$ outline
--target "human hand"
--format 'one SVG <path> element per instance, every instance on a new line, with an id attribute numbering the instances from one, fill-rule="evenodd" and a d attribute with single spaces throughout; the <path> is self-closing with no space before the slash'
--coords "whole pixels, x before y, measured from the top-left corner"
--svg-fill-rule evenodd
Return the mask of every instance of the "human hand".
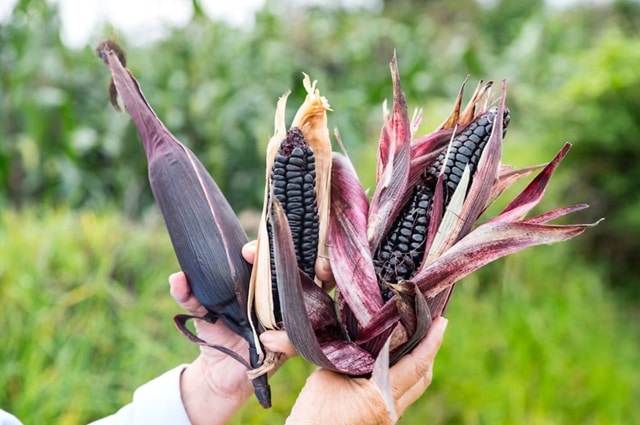
<path id="1" fill-rule="evenodd" d="M 274 353 L 280 353 L 286 358 L 296 356 L 297 352 L 290 342 L 285 330 L 267 330 L 260 335 L 260 339 L 265 348 Z M 322 283 L 323 288 L 328 291 L 336 285 L 328 258 L 322 256 L 317 258 L 315 265 L 315 275 Z M 243 246 L 242 255 L 249 263 L 253 264 L 256 252 L 256 241 L 252 241 Z"/>
<path id="2" fill-rule="evenodd" d="M 182 400 L 192 425 L 211 424 L 224 424 L 252 394 L 252 386 L 246 375 L 247 368 L 236 360 L 220 351 L 208 346 L 200 346 L 200 355 L 182 373 L 180 383 Z M 223 346 L 240 354 L 247 360 L 249 347 L 247 341 L 228 329 L 220 320 L 212 323 L 199 319 L 194 319 L 194 324 L 198 337 L 212 345 Z M 178 272 L 169 276 L 170 292 L 176 302 L 192 316 L 203 317 L 207 314 L 207 310 L 192 293 L 184 272 Z M 213 407 L 216 414 L 210 414 Z"/>
<path id="3" fill-rule="evenodd" d="M 371 379 L 353 378 L 320 368 L 310 375 L 296 401 L 286 424 L 291 425 L 303 424 L 308 425 L 320 424 L 351 425 L 385 425 L 394 423 L 387 408 L 381 391 Z M 400 417 L 409 406 L 418 399 L 431 383 L 434 359 L 441 345 L 447 324 L 447 319 L 439 317 L 434 320 L 426 336 L 416 347 L 389 370 L 391 390 L 397 416 Z"/>
<path id="4" fill-rule="evenodd" d="M 235 412 L 254 392 L 247 375 L 246 367 L 234 359 L 216 349 L 206 346 L 200 346 L 200 355 L 185 369 L 181 377 L 181 389 L 182 399 L 192 424 L 224 424 Z M 194 319 L 195 328 L 199 338 L 211 345 L 223 346 L 243 355 L 248 360 L 248 342 L 230 330 L 220 321 L 213 323 L 198 319 Z M 184 273 L 178 272 L 169 277 L 170 291 L 175 301 L 193 317 L 204 317 L 207 313 L 206 309 L 193 294 Z M 286 335 L 285 331 L 267 331 L 260 335 L 261 341 L 268 350 L 283 354 L 285 359 L 297 354 Z M 333 285 L 333 277 L 327 258 L 319 258 L 316 264 L 316 275 L 329 287 Z M 242 250 L 242 255 L 249 263 L 253 263 L 255 257 L 256 245 L 255 241 L 246 244 Z"/>

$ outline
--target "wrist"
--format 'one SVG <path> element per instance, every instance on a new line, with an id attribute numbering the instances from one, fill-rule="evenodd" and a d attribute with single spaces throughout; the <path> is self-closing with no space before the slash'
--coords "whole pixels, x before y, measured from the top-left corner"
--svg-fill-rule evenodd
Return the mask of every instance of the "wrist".
<path id="1" fill-rule="evenodd" d="M 353 378 L 323 369 L 318 369 L 309 376 L 292 409 L 290 414 L 285 423 L 287 425 L 316 425 L 325 424 L 346 425 L 357 424 L 380 425 L 393 425 L 395 421 L 390 414 L 381 391 L 371 380 L 363 378 Z"/>
<path id="2" fill-rule="evenodd" d="M 183 370 L 180 380 L 180 387 L 182 402 L 192 425 L 221 425 L 226 423 L 244 403 L 249 395 L 242 393 L 226 394 L 212 378 L 209 367 L 202 355 Z"/>

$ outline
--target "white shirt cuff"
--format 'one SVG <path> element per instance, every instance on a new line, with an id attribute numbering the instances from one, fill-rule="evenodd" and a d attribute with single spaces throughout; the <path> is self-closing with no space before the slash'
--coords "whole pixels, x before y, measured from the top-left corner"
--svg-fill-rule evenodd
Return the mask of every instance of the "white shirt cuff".
<path id="1" fill-rule="evenodd" d="M 130 425 L 157 424 L 191 425 L 181 398 L 180 387 L 180 376 L 187 365 L 181 365 L 148 382 L 137 389 L 134 393 L 133 402 L 123 407 L 115 414 L 91 423 L 91 425 L 112 425 L 125 424 Z"/>

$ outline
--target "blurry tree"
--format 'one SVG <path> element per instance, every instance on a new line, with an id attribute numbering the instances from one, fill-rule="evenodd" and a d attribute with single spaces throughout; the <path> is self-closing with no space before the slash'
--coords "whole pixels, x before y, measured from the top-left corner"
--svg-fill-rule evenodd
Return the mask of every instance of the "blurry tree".
<path id="1" fill-rule="evenodd" d="M 490 44 L 488 48 L 494 51 L 499 52 L 509 45 L 514 38 L 518 37 L 524 25 L 530 20 L 532 16 L 538 16 L 543 12 L 545 4 L 544 0 L 532 0 L 519 2 L 506 0 L 497 0 L 488 5 L 485 13 L 481 15 L 482 23 L 481 29 L 483 34 L 486 34 Z"/>
<path id="2" fill-rule="evenodd" d="M 613 8 L 616 14 L 619 18 L 620 25 L 627 33 L 638 34 L 640 31 L 640 3 L 636 0 L 616 0 L 613 4 Z"/>
<path id="3" fill-rule="evenodd" d="M 565 83 L 558 94 L 558 101 L 550 105 L 550 113 L 557 117 L 553 131 L 559 134 L 562 130 L 573 141 L 576 147 L 572 153 L 569 164 L 573 177 L 568 193 L 573 200 L 589 199 L 597 215 L 607 218 L 605 222 L 585 235 L 581 245 L 592 257 L 607 264 L 613 282 L 635 292 L 636 296 L 640 296 L 636 278 L 640 272 L 637 256 L 638 241 L 640 237 L 640 194 L 637 189 L 640 173 L 636 165 L 640 160 L 640 75 L 637 71 L 640 60 L 640 37 L 629 38 L 615 30 L 604 35 L 591 50 L 578 53 L 574 62 L 574 73 Z"/>
<path id="4" fill-rule="evenodd" d="M 368 10 L 346 11 L 339 9 L 284 7 L 281 3 L 271 1 L 259 15 L 252 30 L 234 28 L 220 22 L 211 22 L 197 6 L 192 20 L 186 27 L 173 29 L 165 40 L 154 44 L 128 49 L 130 66 L 154 108 L 170 129 L 202 158 L 236 209 L 260 206 L 263 188 L 263 153 L 272 128 L 276 100 L 286 89 L 294 90 L 288 106 L 291 113 L 305 96 L 301 84 L 303 70 L 320 81 L 320 87 L 338 113 L 330 116 L 330 126 L 339 128 L 347 146 L 375 145 L 381 121 L 380 104 L 390 96 L 388 63 L 397 48 L 405 90 L 415 107 L 422 106 L 429 94 L 452 98 L 468 71 L 459 58 L 454 41 L 439 36 L 436 23 L 414 27 L 406 20 L 383 16 Z M 134 128 L 127 117 L 111 110 L 107 101 L 108 74 L 90 49 L 68 50 L 59 39 L 60 24 L 55 7 L 42 0 L 18 2 L 11 18 L 0 29 L 0 62 L 2 99 L 0 114 L 4 122 L 0 136 L 0 183 L 5 189 L 0 201 L 17 206 L 37 202 L 100 206 L 115 202 L 136 215 L 152 202 L 145 175 L 146 163 Z M 351 149 L 357 162 L 361 151 L 367 161 L 370 149 Z M 446 112 L 444 108 L 432 121 L 440 121 Z"/>
<path id="5" fill-rule="evenodd" d="M 2 187 L 0 203 L 18 206 L 28 203 L 83 205 L 104 205 L 116 197 L 136 198 L 140 192 L 139 179 L 133 178 L 145 169 L 137 164 L 144 156 L 126 157 L 123 151 L 123 135 L 127 123 L 105 112 L 106 106 L 104 70 L 90 50 L 75 51 L 65 48 L 59 37 L 60 23 L 55 7 L 43 0 L 29 1 L 21 0 L 17 4 L 9 21 L 0 26 L 0 107 L 0 183 Z"/>
<path id="6" fill-rule="evenodd" d="M 603 5 L 578 6 L 561 11 L 545 8 L 541 0 L 523 3 L 496 1 L 382 1 L 382 11 L 371 9 L 344 10 L 337 6 L 310 7 L 272 0 L 257 14 L 254 28 L 239 29 L 209 19 L 193 0 L 194 16 L 186 27 L 172 29 L 163 41 L 141 46 L 133 40 L 121 40 L 129 52 L 129 64 L 153 107 L 169 128 L 201 158 L 237 210 L 259 207 L 263 198 L 264 150 L 272 130 L 276 99 L 290 88 L 289 119 L 305 95 L 301 83 L 303 70 L 319 81 L 319 87 L 334 109 L 329 115 L 330 128 L 337 128 L 366 186 L 373 185 L 373 166 L 381 119 L 381 103 L 391 95 L 388 62 L 397 51 L 403 88 L 411 108 L 425 107 L 423 130 L 428 131 L 446 116 L 463 79 L 470 74 L 470 86 L 478 79 L 507 79 L 513 119 L 506 148 L 516 164 L 526 165 L 533 151 L 540 160 L 549 158 L 563 140 L 571 140 L 576 146 L 570 157 L 583 165 L 565 168 L 580 177 L 567 178 L 577 200 L 602 205 L 594 210 L 610 220 L 593 232 L 593 244 L 580 243 L 594 253 L 611 246 L 605 263 L 628 264 L 633 271 L 634 240 L 640 227 L 634 214 L 634 177 L 612 177 L 615 167 L 634 160 L 634 144 L 621 142 L 637 135 L 637 41 L 638 3 L 626 0 Z M 0 204 L 17 206 L 32 203 L 98 207 L 113 204 L 136 216 L 153 203 L 146 179 L 146 162 L 135 129 L 127 116 L 111 110 L 107 98 L 108 74 L 91 49 L 69 50 L 60 42 L 56 8 L 43 0 L 19 0 L 11 18 L 0 27 Z M 605 239 L 616 234 L 621 239 Z"/>

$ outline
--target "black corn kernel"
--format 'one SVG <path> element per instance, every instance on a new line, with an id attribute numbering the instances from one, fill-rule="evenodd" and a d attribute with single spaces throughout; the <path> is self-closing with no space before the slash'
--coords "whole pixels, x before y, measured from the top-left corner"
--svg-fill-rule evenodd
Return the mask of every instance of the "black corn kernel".
<path id="1" fill-rule="evenodd" d="M 393 295 L 385 283 L 395 283 L 401 280 L 407 280 L 412 278 L 423 258 L 425 251 L 426 232 L 433 198 L 433 190 L 425 185 L 417 185 L 411 199 L 395 221 L 374 258 L 374 268 L 378 277 L 379 284 L 384 300 L 388 299 Z"/>
<path id="2" fill-rule="evenodd" d="M 464 171 L 465 167 L 469 166 L 472 177 L 475 172 L 483 150 L 491 135 L 498 110 L 499 109 L 494 107 L 469 124 L 463 131 L 455 136 L 448 151 L 443 152 L 434 163 L 427 171 L 427 175 L 437 178 L 446 156 L 445 170 L 443 178 L 446 185 L 449 197 L 455 191 Z M 510 118 L 508 110 L 505 110 L 504 121 L 503 138 Z"/>
<path id="3" fill-rule="evenodd" d="M 306 143 L 300 129 L 294 128 L 289 130 L 275 157 L 270 177 L 273 196 L 280 202 L 287 218 L 293 239 L 298 267 L 311 278 L 315 278 L 315 262 L 318 252 L 319 228 L 319 222 L 317 202 L 315 187 L 315 159 L 313 151 Z M 272 284 L 274 303 L 278 300 L 274 263 L 273 249 L 270 243 L 271 256 Z M 275 310 L 276 320 L 280 321 L 279 312 L 279 307 Z M 271 229 L 269 225 L 267 229 L 271 238 Z"/>
<path id="4" fill-rule="evenodd" d="M 438 176 L 444 164 L 445 206 L 461 180 L 465 168 L 469 166 L 472 179 L 475 172 L 483 150 L 489 140 L 499 108 L 491 108 L 455 136 L 448 151 L 444 151 L 424 173 L 420 184 L 415 187 L 413 195 L 392 226 L 374 257 L 374 266 L 384 300 L 390 299 L 393 294 L 386 284 L 412 279 L 424 258 L 426 238 L 432 207 L 433 196 Z M 510 119 L 509 110 L 504 111 L 503 138 Z"/>

